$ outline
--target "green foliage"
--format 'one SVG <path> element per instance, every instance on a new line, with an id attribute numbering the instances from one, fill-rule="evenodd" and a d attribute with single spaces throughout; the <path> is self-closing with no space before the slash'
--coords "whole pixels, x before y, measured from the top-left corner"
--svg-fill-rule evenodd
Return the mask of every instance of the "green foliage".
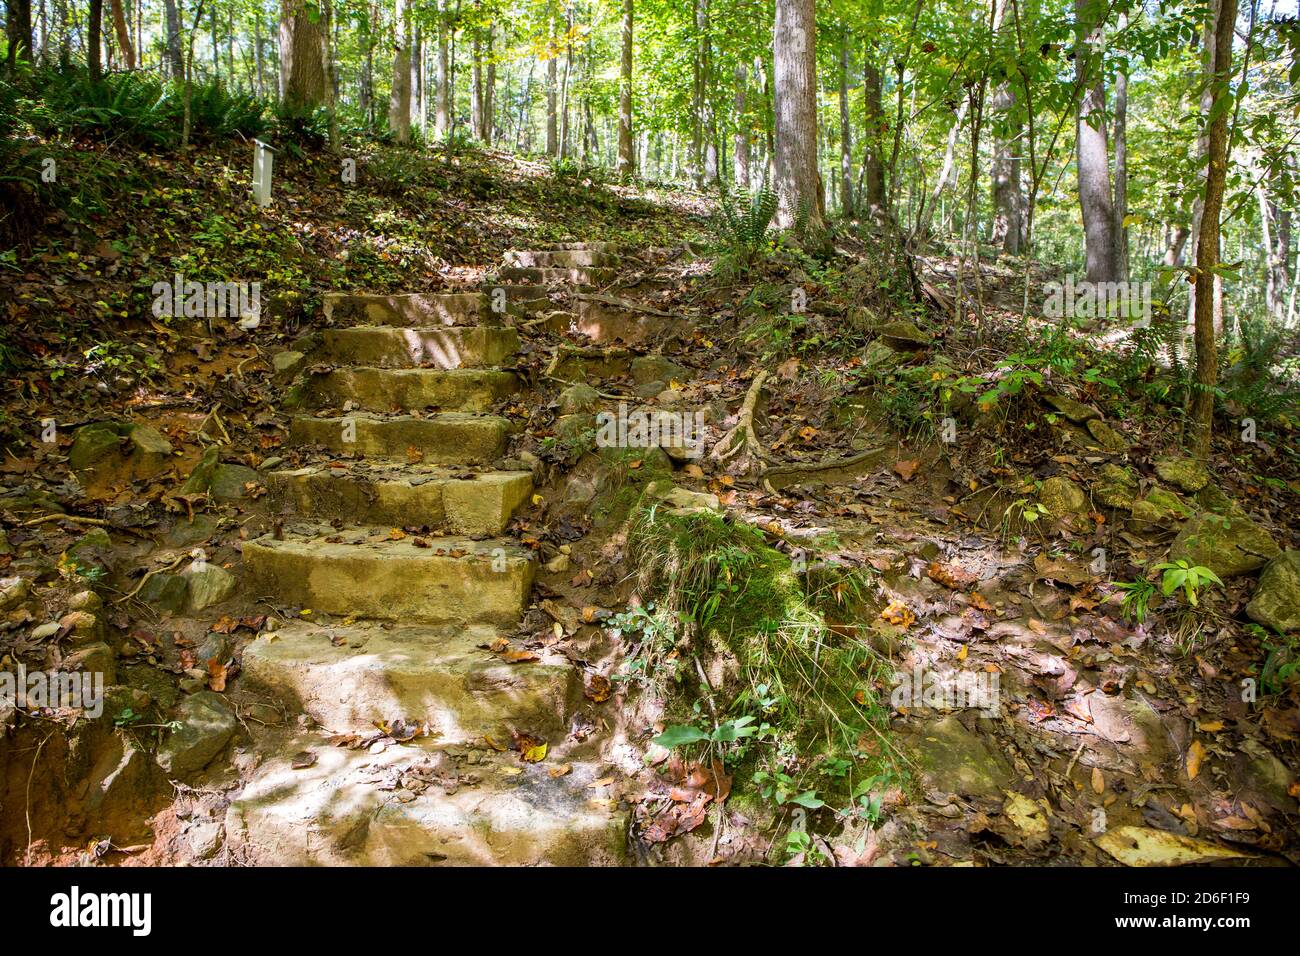
<path id="1" fill-rule="evenodd" d="M 1140 625 L 1144 623 L 1152 601 L 1156 598 L 1157 590 L 1155 584 L 1144 578 L 1140 577 L 1128 582 L 1115 582 L 1115 586 L 1124 592 L 1121 608 L 1121 613 L 1126 620 L 1133 620 Z"/>
<path id="2" fill-rule="evenodd" d="M 1167 562 L 1156 565 L 1152 570 L 1163 571 L 1161 591 L 1167 597 L 1177 589 L 1182 588 L 1188 603 L 1194 607 L 1198 605 L 1198 591 L 1207 581 L 1223 588 L 1223 583 L 1213 571 L 1203 566 L 1194 566 L 1184 559 L 1180 559 L 1175 562 Z"/>

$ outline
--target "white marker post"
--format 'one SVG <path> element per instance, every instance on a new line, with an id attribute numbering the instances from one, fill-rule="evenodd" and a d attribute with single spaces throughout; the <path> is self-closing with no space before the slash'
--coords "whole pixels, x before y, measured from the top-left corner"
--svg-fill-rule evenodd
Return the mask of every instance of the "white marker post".
<path id="1" fill-rule="evenodd" d="M 255 139 L 254 144 L 253 189 L 255 202 L 261 207 L 267 207 L 271 201 L 271 192 L 274 149 L 267 144 Z"/>

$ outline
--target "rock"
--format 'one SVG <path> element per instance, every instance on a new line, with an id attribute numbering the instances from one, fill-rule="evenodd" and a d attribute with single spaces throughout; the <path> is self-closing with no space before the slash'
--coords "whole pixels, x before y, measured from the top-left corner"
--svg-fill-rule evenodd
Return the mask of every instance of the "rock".
<path id="1" fill-rule="evenodd" d="M 1143 531 L 1155 527 L 1166 527 L 1171 528 L 1179 522 L 1191 516 L 1194 512 L 1176 493 L 1157 486 L 1151 489 L 1145 497 L 1132 505 L 1130 527 L 1136 531 Z"/>
<path id="2" fill-rule="evenodd" d="M 707 511 L 718 512 L 721 507 L 718 497 L 709 493 L 695 492 L 673 485 L 671 481 L 661 480 L 652 482 L 646 487 L 645 496 L 650 500 L 657 500 L 681 514 L 697 513 Z"/>
<path id="3" fill-rule="evenodd" d="M 899 354 L 880 339 L 874 339 L 867 346 L 862 355 L 862 367 L 869 370 L 875 369 L 881 370 L 897 366 L 901 360 Z"/>
<path id="4" fill-rule="evenodd" d="M 919 329 L 914 322 L 906 321 L 895 321 L 884 324 L 877 329 L 879 339 L 887 346 L 897 352 L 910 352 L 923 350 L 931 344 L 932 340 L 931 336 Z"/>
<path id="5" fill-rule="evenodd" d="M 1186 560 L 1192 564 L 1207 567 L 1222 579 L 1242 575 L 1264 566 L 1269 560 L 1278 556 L 1280 549 L 1270 533 L 1260 525 L 1245 517 L 1226 517 L 1206 513 L 1191 518 L 1183 526 L 1170 548 L 1169 557 L 1171 561 Z"/>
<path id="6" fill-rule="evenodd" d="M 1210 475 L 1204 464 L 1193 459 L 1176 457 L 1165 457 L 1155 460 L 1154 465 L 1157 474 L 1161 480 L 1173 485 L 1188 493 L 1194 493 L 1203 489 L 1210 481 Z"/>
<path id="7" fill-rule="evenodd" d="M 104 573 L 111 569 L 115 560 L 111 538 L 104 528 L 94 528 L 83 536 L 67 550 L 67 556 L 83 573 L 88 571 Z"/>
<path id="8" fill-rule="evenodd" d="M 1054 519 L 1077 514 L 1086 514 L 1090 509 L 1087 496 L 1080 486 L 1070 479 L 1060 476 L 1054 476 L 1044 481 L 1038 495 L 1040 502 L 1046 509 L 1050 517 Z"/>
<path id="9" fill-rule="evenodd" d="M 105 686 L 116 683 L 116 653 L 105 643 L 92 643 L 76 651 L 64 658 L 63 669 L 69 671 L 84 671 L 91 674 L 102 674 Z"/>
<path id="10" fill-rule="evenodd" d="M 209 492 L 216 500 L 227 501 L 248 498 L 261 483 L 261 476 L 258 471 L 240 464 L 219 464 L 213 471 Z"/>
<path id="11" fill-rule="evenodd" d="M 63 616 L 59 622 L 59 627 L 67 632 L 69 644 L 76 646 L 105 640 L 106 630 L 102 614 L 96 614 L 89 611 L 73 611 Z"/>
<path id="12" fill-rule="evenodd" d="M 201 665 L 206 665 L 208 661 L 214 659 L 221 663 L 225 662 L 229 653 L 229 641 L 226 635 L 216 632 L 209 632 L 204 641 L 195 652 L 195 659 Z"/>
<path id="13" fill-rule="evenodd" d="M 177 521 L 175 525 L 166 533 L 164 540 L 168 546 L 176 548 L 187 548 L 206 541 L 216 533 L 218 526 L 218 520 L 211 515 L 200 513 L 195 515 L 190 519 Z"/>
<path id="14" fill-rule="evenodd" d="M 234 593 L 237 583 L 235 577 L 219 566 L 210 562 L 196 562 L 184 571 L 182 575 L 187 583 L 187 608 L 192 612 L 200 611 L 227 599 Z"/>
<path id="15" fill-rule="evenodd" d="M 224 699 L 214 692 L 204 691 L 192 695 L 179 704 L 176 715 L 181 727 L 170 733 L 159 749 L 157 759 L 160 767 L 174 777 L 186 777 L 204 768 L 221 752 L 234 734 L 237 727 L 237 720 Z"/>
<path id="16" fill-rule="evenodd" d="M 1048 394 L 1044 396 L 1047 402 L 1068 419 L 1073 422 L 1081 425 L 1090 420 L 1101 418 L 1101 414 L 1096 409 L 1073 400 L 1065 396 L 1057 394 Z"/>
<path id="17" fill-rule="evenodd" d="M 1088 431 L 1101 447 L 1106 450 L 1117 453 L 1127 451 L 1129 446 L 1127 441 L 1114 429 L 1099 418 L 1092 418 L 1085 423 Z"/>
<path id="18" fill-rule="evenodd" d="M 30 593 L 30 585 L 27 579 L 18 576 L 0 579 L 0 612 L 11 610 L 26 601 Z"/>
<path id="19" fill-rule="evenodd" d="M 556 438 L 568 453 L 571 460 L 577 458 L 596 447 L 598 442 L 597 416 L 585 413 L 561 416 L 556 423 Z"/>
<path id="20" fill-rule="evenodd" d="M 630 373 L 635 384 L 642 385 L 656 381 L 662 383 L 656 394 L 674 380 L 681 382 L 686 381 L 692 374 L 689 370 L 677 363 L 659 354 L 651 354 L 635 357 L 630 364 Z"/>
<path id="21" fill-rule="evenodd" d="M 954 715 L 939 720 L 925 723 L 918 736 L 900 739 L 900 746 L 914 758 L 925 789 L 935 789 L 946 793 L 957 792 L 981 797 L 998 798 L 1012 785 L 1013 775 L 1004 757 L 991 749 L 985 737 L 969 732 Z"/>
<path id="22" fill-rule="evenodd" d="M 33 628 L 31 635 L 31 640 L 36 641 L 44 640 L 58 633 L 61 625 L 57 622 L 48 622 Z"/>
<path id="23" fill-rule="evenodd" d="M 1195 494 L 1194 499 L 1199 509 L 1228 517 L 1247 517 L 1246 512 L 1237 501 L 1226 494 L 1214 484 L 1210 483 Z"/>
<path id="24" fill-rule="evenodd" d="M 168 466 L 173 448 L 158 431 L 147 425 L 118 421 L 105 421 L 84 426 L 77 430 L 69 455 L 70 467 L 84 483 L 99 486 L 130 482 L 134 480 L 152 477 Z"/>
<path id="25" fill-rule="evenodd" d="M 1102 467 L 1100 479 L 1091 486 L 1091 491 L 1094 498 L 1105 506 L 1122 510 L 1129 510 L 1136 499 L 1138 484 L 1136 479 L 1128 469 L 1114 464 L 1108 464 Z"/>
<path id="26" fill-rule="evenodd" d="M 637 385 L 633 389 L 633 394 L 640 398 L 647 399 L 655 398 L 667 388 L 666 383 L 659 380 L 655 380 Z"/>
<path id="27" fill-rule="evenodd" d="M 557 401 L 559 414 L 564 415 L 595 412 L 599 406 L 600 400 L 599 395 L 596 389 L 587 384 L 579 383 L 565 388 L 560 394 Z"/>
<path id="28" fill-rule="evenodd" d="M 137 599 L 149 607 L 157 614 L 174 616 L 180 614 L 184 609 L 188 592 L 187 580 L 182 576 L 163 572 L 152 575 L 143 585 L 137 595 Z"/>
<path id="29" fill-rule="evenodd" d="M 70 610 L 94 613 L 103 609 L 103 599 L 93 591 L 83 590 L 69 597 L 67 605 Z"/>
<path id="30" fill-rule="evenodd" d="M 1261 575 L 1253 597 L 1246 607 L 1246 612 L 1252 620 L 1282 633 L 1300 630 L 1300 550 L 1288 550 L 1269 562 Z"/>
<path id="31" fill-rule="evenodd" d="M 659 404 L 666 405 L 672 405 L 680 403 L 683 399 L 683 395 L 679 390 L 669 388 L 659 393 L 656 399 Z"/>
<path id="32" fill-rule="evenodd" d="M 304 352 L 292 350 L 287 350 L 275 354 L 271 360 L 274 377 L 280 381 L 291 379 L 301 371 L 305 362 Z"/>
<path id="33" fill-rule="evenodd" d="M 225 831 L 222 823 L 214 821 L 202 821 L 192 826 L 186 833 L 186 838 L 191 856 L 197 860 L 206 860 L 212 858 L 220 849 L 225 837 Z"/>
<path id="34" fill-rule="evenodd" d="M 571 563 L 569 556 L 565 554 L 558 554 L 544 565 L 546 571 L 552 573 L 566 573 L 570 568 Z"/>

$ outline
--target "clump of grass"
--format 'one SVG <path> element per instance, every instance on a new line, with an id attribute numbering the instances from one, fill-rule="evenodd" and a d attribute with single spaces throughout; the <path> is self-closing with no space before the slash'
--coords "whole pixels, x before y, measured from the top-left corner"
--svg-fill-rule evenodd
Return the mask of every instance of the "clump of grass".
<path id="1" fill-rule="evenodd" d="M 759 529 L 709 512 L 676 515 L 652 506 L 635 510 L 630 521 L 629 545 L 640 572 L 642 589 L 656 596 L 659 609 L 680 621 L 680 636 L 675 649 L 681 658 L 693 653 L 697 660 L 714 648 L 734 660 L 736 687 L 709 689 L 715 692 L 731 691 L 734 699 L 758 695 L 774 701 L 774 722 L 789 739 L 810 743 L 818 738 L 829 748 L 855 749 L 864 733 L 880 735 L 888 714 L 877 698 L 876 687 L 883 684 L 886 671 L 878 656 L 848 628 L 832 628 L 827 615 L 842 619 L 865 607 L 869 589 L 860 570 L 805 565 L 768 544 Z"/>

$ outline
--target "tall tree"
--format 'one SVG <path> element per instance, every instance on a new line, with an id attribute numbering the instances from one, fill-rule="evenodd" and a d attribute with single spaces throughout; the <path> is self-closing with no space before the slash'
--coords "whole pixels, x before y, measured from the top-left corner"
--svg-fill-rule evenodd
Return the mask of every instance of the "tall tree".
<path id="1" fill-rule="evenodd" d="M 853 191 L 853 168 L 850 117 L 848 93 L 849 55 L 849 36 L 847 26 L 841 22 L 839 30 L 838 71 L 838 89 L 840 128 L 840 154 L 841 208 L 846 216 L 851 217 L 855 214 Z"/>
<path id="2" fill-rule="evenodd" d="M 398 143 L 410 142 L 412 77 L 410 12 L 407 0 L 395 0 L 394 17 L 394 58 L 389 110 L 389 124 Z"/>
<path id="3" fill-rule="evenodd" d="M 618 131 L 618 160 L 617 171 L 622 178 L 629 178 L 635 174 L 632 89 L 633 67 L 634 0 L 623 0 L 623 11 L 621 35 L 620 91 Z"/>
<path id="4" fill-rule="evenodd" d="M 450 88 L 451 76 L 449 57 L 449 23 L 445 0 L 438 0 L 437 17 L 437 52 L 435 110 L 435 131 L 440 138 L 448 136 L 451 128 L 451 111 L 453 107 Z"/>
<path id="5" fill-rule="evenodd" d="M 885 217 L 886 207 L 884 143 L 885 121 L 882 99 L 882 80 L 880 68 L 875 61 L 875 45 L 873 41 L 869 41 L 864 52 L 863 69 L 864 93 L 864 154 L 862 176 L 862 205 L 867 214 L 878 221 Z"/>
<path id="6" fill-rule="evenodd" d="M 824 225 L 823 191 L 818 170 L 817 134 L 816 32 L 814 0 L 777 0 L 774 30 L 774 111 L 775 183 L 778 200 L 777 225 L 783 229 L 792 229 L 801 224 L 807 229 L 821 229 Z"/>
<path id="7" fill-rule="evenodd" d="M 1091 282 L 1113 282 L 1119 279 L 1116 234 L 1110 168 L 1110 158 L 1105 121 L 1106 100 L 1101 51 L 1107 0 L 1075 0 L 1076 24 L 1075 64 L 1077 84 L 1082 92 L 1077 111 L 1076 134 L 1076 160 L 1079 201 L 1083 219 L 1085 239 L 1086 277 Z"/>
<path id="8" fill-rule="evenodd" d="M 32 39 L 31 0 L 7 0 L 6 12 L 7 63 L 10 73 L 14 71 L 16 61 L 20 59 L 30 63 L 32 56 Z"/>
<path id="9" fill-rule="evenodd" d="M 1227 170 L 1228 122 L 1231 110 L 1232 47 L 1238 0 L 1218 0 L 1211 33 L 1213 44 L 1209 51 L 1207 84 L 1212 96 L 1212 105 L 1208 115 L 1206 140 L 1208 164 L 1199 233 L 1197 238 L 1195 284 L 1198 290 L 1212 288 L 1218 270 L 1222 207 Z M 1214 314 L 1215 295 L 1196 295 L 1195 300 L 1194 322 L 1196 370 L 1192 404 L 1193 450 L 1199 457 L 1209 458 L 1218 370 Z"/>
<path id="10" fill-rule="evenodd" d="M 306 0 L 281 0 L 280 42 L 281 94 L 286 105 L 293 110 L 310 110 L 322 105 L 326 100 L 327 84 L 325 53 L 326 36 L 318 7 L 308 7 Z"/>
<path id="11" fill-rule="evenodd" d="M 734 95 L 735 129 L 733 148 L 733 173 L 736 188 L 747 191 L 750 187 L 751 132 L 746 110 L 747 86 L 748 81 L 746 65 L 743 60 L 738 60 L 735 69 L 735 91 Z"/>
<path id="12" fill-rule="evenodd" d="M 181 17 L 178 5 L 179 0 L 164 0 L 165 49 L 170 78 L 178 82 L 183 78 L 185 70 L 182 52 L 182 34 Z"/>
<path id="13" fill-rule="evenodd" d="M 114 26 L 117 44 L 127 70 L 134 70 L 136 66 L 136 58 L 124 7 L 123 0 L 110 0 L 110 10 Z"/>

